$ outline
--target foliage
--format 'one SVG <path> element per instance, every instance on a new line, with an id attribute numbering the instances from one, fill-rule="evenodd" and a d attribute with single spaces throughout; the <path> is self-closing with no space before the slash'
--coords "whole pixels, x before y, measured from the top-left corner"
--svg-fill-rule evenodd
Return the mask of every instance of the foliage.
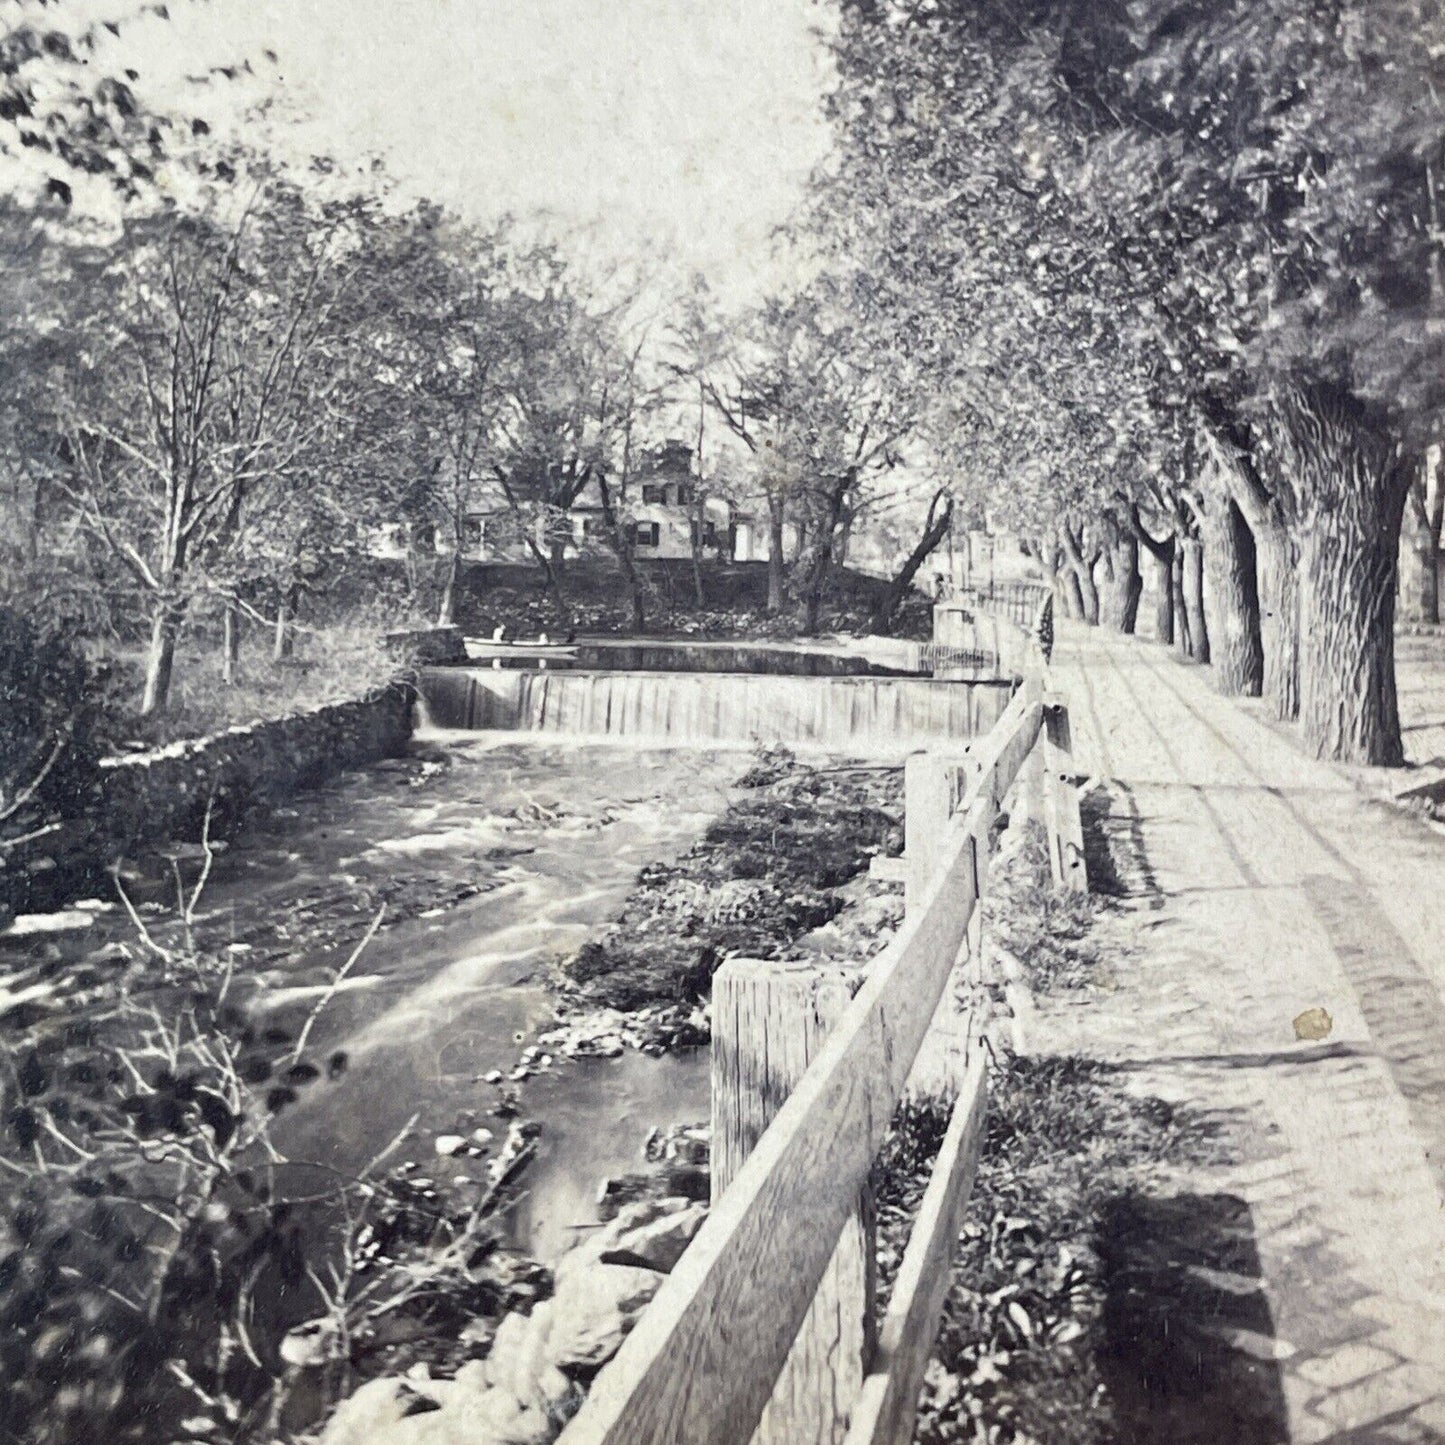
<path id="1" fill-rule="evenodd" d="M 1038 822 L 1030 820 L 1019 852 L 994 868 L 984 906 L 990 946 L 1019 962 L 1033 992 L 1043 996 L 1100 983 L 1106 965 L 1090 935 L 1098 904 L 1092 895 L 1061 892 L 1052 886 L 1045 830 Z"/>
<path id="2" fill-rule="evenodd" d="M 132 86 L 139 77 L 132 71 L 119 69 L 107 54 L 107 41 L 142 21 L 169 18 L 166 4 L 124 0 L 102 7 L 73 0 L 13 0 L 0 41 L 0 156 L 4 157 L 12 189 L 34 189 L 54 204 L 70 205 L 73 189 L 95 179 L 122 198 L 133 200 L 151 188 L 158 167 L 174 149 L 176 135 L 205 131 L 204 121 L 179 128 L 172 117 L 155 113 L 140 102 Z"/>
<path id="3" fill-rule="evenodd" d="M 848 536 L 889 491 L 888 474 L 901 465 L 903 445 L 918 426 L 921 406 L 909 348 L 899 334 L 882 328 L 860 299 L 857 280 L 842 269 L 821 274 L 794 295 L 770 298 L 732 327 L 706 311 L 705 296 L 695 296 L 682 312 L 676 333 L 681 359 L 674 366 L 697 386 L 703 400 L 746 452 L 734 472 L 734 495 L 760 503 L 770 523 L 770 557 L 778 577 L 784 525 L 791 522 L 802 540 L 794 564 L 796 590 L 804 605 L 803 630 L 815 633 L 823 592 L 832 569 L 844 560 Z M 782 605 L 775 579 L 771 607 Z"/>
<path id="4" fill-rule="evenodd" d="M 8 606 L 0 606 L 0 711 L 6 722 L 0 730 L 0 851 L 17 846 L 20 840 L 44 829 L 55 815 L 73 817 L 84 811 L 97 780 L 95 679 L 83 657 L 56 631 L 43 633 L 23 614 Z"/>
<path id="5" fill-rule="evenodd" d="M 1307 743 L 1322 756 L 1383 764 L 1400 760 L 1388 613 L 1408 461 L 1437 431 L 1442 392 L 1437 172 L 1445 144 L 1440 84 L 1442 16 L 1430 0 L 1181 4 L 1038 0 L 1005 13 L 975 0 L 859 0 L 846 6 L 835 49 L 843 79 L 830 104 L 844 156 L 819 183 L 813 227 L 868 278 L 882 308 L 908 323 L 958 415 L 979 494 L 1049 559 L 1056 530 L 1086 594 L 1096 559 L 1144 504 L 1169 533 L 1192 537 L 1203 509 L 1238 506 L 1258 545 L 1266 631 L 1266 688 L 1281 716 L 1299 715 Z"/>
<path id="6" fill-rule="evenodd" d="M 1119 1194 L 1147 1188 L 1160 1165 L 1200 1157 L 1212 1148 L 1203 1122 L 1154 1100 L 1135 1098 L 1100 1066 L 1069 1058 L 1010 1060 L 991 1079 L 989 1116 L 969 1212 L 954 1263 L 938 1344 L 920 1405 L 917 1439 L 931 1445 L 980 1441 L 1011 1445 L 1040 1441 L 1094 1445 L 1131 1437 L 1122 1426 L 1099 1358 L 1109 1350 L 1104 1309 L 1110 1285 L 1099 1240 Z M 949 1119 L 945 1105 L 924 1098 L 902 1105 L 876 1167 L 882 1284 L 891 1287 L 913 1215 Z"/>
<path id="7" fill-rule="evenodd" d="M 325 997 L 297 1032 L 253 1022 L 258 981 L 237 976 L 233 954 L 211 955 L 192 941 L 206 871 L 179 894 L 175 918 L 136 920 L 138 942 L 113 945 L 79 965 L 40 962 L 7 980 L 18 999 L 0 1018 L 10 1042 L 0 1093 L 4 1114 L 0 1162 L 8 1181 L 0 1206 L 0 1318 L 8 1388 L 0 1416 L 5 1438 L 28 1442 L 153 1439 L 157 1420 L 197 1440 L 273 1439 L 295 1384 L 298 1351 L 319 1350 L 324 1398 L 305 1407 L 315 1412 L 346 1392 L 355 1372 L 394 1364 L 398 1342 L 434 1331 L 453 1342 L 472 1319 L 500 1315 L 524 1279 L 494 1265 L 497 1232 L 489 1221 L 501 1187 L 468 1192 L 437 1184 L 406 1166 L 384 1168 L 388 1148 L 354 1177 L 282 1155 L 272 1133 L 275 1116 L 348 1067 L 344 1052 L 314 1059 L 306 1044 Z M 318 1341 L 289 1333 L 307 1309 L 321 1322 Z M 330 1181 L 297 1190 L 299 1179 Z"/>

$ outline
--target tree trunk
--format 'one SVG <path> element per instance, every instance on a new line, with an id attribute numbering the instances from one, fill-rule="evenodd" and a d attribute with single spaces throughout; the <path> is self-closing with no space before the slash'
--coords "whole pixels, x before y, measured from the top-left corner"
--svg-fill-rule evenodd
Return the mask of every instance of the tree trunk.
<path id="1" fill-rule="evenodd" d="M 631 524 L 618 510 L 605 474 L 598 473 L 598 490 L 611 543 L 628 585 L 632 617 L 632 631 L 640 635 L 645 629 L 646 615 L 644 581 L 637 566 L 634 548 L 634 531 Z"/>
<path id="2" fill-rule="evenodd" d="M 1066 560 L 1058 575 L 1061 583 L 1063 599 L 1066 612 L 1071 619 L 1081 621 L 1085 619 L 1085 604 L 1078 571 Z"/>
<path id="3" fill-rule="evenodd" d="M 947 502 L 939 513 L 929 521 L 922 535 L 898 573 L 888 584 L 875 605 L 874 614 L 874 626 L 881 632 L 887 632 L 891 625 L 898 606 L 907 593 L 924 562 L 936 549 L 949 532 L 952 519 L 952 502 Z"/>
<path id="4" fill-rule="evenodd" d="M 1272 520 L 1254 529 L 1261 609 L 1261 635 L 1264 652 L 1264 670 L 1262 694 L 1274 718 L 1289 722 L 1298 716 L 1300 701 L 1300 661 L 1299 546 L 1282 521 Z"/>
<path id="5" fill-rule="evenodd" d="M 845 501 L 853 480 L 852 473 L 835 480 L 828 495 L 826 514 L 818 523 L 811 559 L 806 573 L 804 635 L 814 636 L 819 629 L 822 603 L 841 530 L 846 534 L 846 520 L 843 515 Z"/>
<path id="6" fill-rule="evenodd" d="M 223 638 L 222 679 L 227 686 L 236 683 L 241 643 L 241 619 L 239 605 L 234 601 L 227 601 L 223 615 Z"/>
<path id="7" fill-rule="evenodd" d="M 167 707 L 173 676 L 175 652 L 178 639 L 182 608 L 171 599 L 162 599 L 158 603 L 153 617 L 140 715 L 147 717 L 163 712 Z"/>
<path id="8" fill-rule="evenodd" d="M 1411 462 L 1401 457 L 1385 435 L 1368 424 L 1351 398 L 1316 392 L 1296 401 L 1284 420 L 1294 447 L 1299 516 L 1299 718 L 1306 746 L 1319 758 L 1358 764 L 1399 766 L 1404 760 L 1396 691 L 1393 627 L 1400 532 Z"/>
<path id="9" fill-rule="evenodd" d="M 1099 593 L 1094 578 L 1094 562 L 1085 556 L 1082 538 L 1076 535 L 1069 524 L 1065 523 L 1060 528 L 1061 538 L 1067 559 L 1070 576 L 1069 600 L 1077 606 L 1077 617 L 1090 625 L 1097 625 L 1099 621 Z"/>
<path id="10" fill-rule="evenodd" d="M 701 558 L 705 517 L 703 509 L 699 507 L 696 511 L 692 522 L 691 537 L 691 562 L 695 605 L 700 611 L 706 604 Z"/>
<path id="11" fill-rule="evenodd" d="M 1150 558 L 1155 608 L 1155 641 L 1167 646 L 1173 644 L 1175 632 L 1175 615 L 1173 581 L 1173 567 L 1176 544 L 1172 534 L 1157 540 L 1144 528 L 1136 507 L 1131 506 L 1129 514 L 1130 527 Z"/>
<path id="12" fill-rule="evenodd" d="M 780 612 L 784 604 L 784 584 L 785 568 L 784 545 L 784 517 L 781 503 L 769 498 L 769 539 L 767 613 L 774 614 Z"/>
<path id="13" fill-rule="evenodd" d="M 1183 566 L 1183 552 L 1182 539 L 1176 538 L 1171 553 L 1168 583 L 1171 600 L 1170 604 L 1173 621 L 1173 648 L 1178 658 L 1187 659 L 1191 652 L 1191 640 L 1189 630 L 1189 618 L 1184 599 Z"/>
<path id="14" fill-rule="evenodd" d="M 437 625 L 442 627 L 455 625 L 455 597 L 461 566 L 461 554 L 459 549 L 454 546 L 448 562 L 438 607 Z"/>
<path id="15" fill-rule="evenodd" d="M 1204 564 L 1202 544 L 1198 538 L 1183 538 L 1179 549 L 1181 557 L 1182 602 L 1187 623 L 1187 652 L 1191 660 L 1201 664 L 1210 662 L 1211 651 L 1204 606 Z"/>
<path id="16" fill-rule="evenodd" d="M 1234 696 L 1259 696 L 1262 691 L 1264 662 L 1254 539 L 1241 511 L 1230 496 L 1220 490 L 1210 495 L 1204 517 L 1203 557 L 1208 579 L 1205 610 L 1216 685 L 1222 694 Z"/>
<path id="17" fill-rule="evenodd" d="M 1255 552 L 1263 667 L 1261 694 L 1272 717 L 1289 722 L 1299 714 L 1299 657 L 1298 546 L 1292 527 L 1292 501 L 1288 487 L 1281 485 L 1268 492 L 1244 452 L 1218 443 L 1215 448 L 1224 480 L 1251 533 Z"/>
<path id="18" fill-rule="evenodd" d="M 1432 486 L 1432 465 L 1428 460 L 1411 480 L 1405 511 L 1404 528 L 1405 546 L 1411 561 L 1409 580 L 1412 586 L 1406 586 L 1406 574 L 1402 569 L 1401 586 L 1401 614 L 1410 620 L 1430 624 L 1438 624 L 1440 620 L 1439 573 L 1442 513 L 1445 508 L 1445 488 L 1436 480 Z"/>
<path id="19" fill-rule="evenodd" d="M 817 634 L 820 626 L 823 587 L 826 574 L 826 563 L 822 567 L 816 564 L 810 570 L 810 576 L 804 599 L 803 635 L 812 637 Z"/>
<path id="20" fill-rule="evenodd" d="M 293 632 L 290 624 L 297 602 L 297 589 L 293 583 L 283 590 L 278 601 L 278 606 L 274 632 L 272 656 L 273 663 L 279 663 L 290 657 L 293 651 Z"/>
<path id="21" fill-rule="evenodd" d="M 1112 546 L 1110 559 L 1112 575 L 1107 621 L 1121 633 L 1133 635 L 1136 628 L 1138 611 L 1143 585 L 1139 562 L 1139 545 L 1137 537 L 1131 531 L 1121 528 Z"/>
<path id="22" fill-rule="evenodd" d="M 1058 543 L 1046 544 L 1041 541 L 1035 540 L 1025 545 L 1025 553 L 1038 562 L 1045 581 L 1052 591 L 1057 601 L 1072 616 L 1069 610 L 1071 600 L 1068 596 L 1060 547 Z"/>
<path id="23" fill-rule="evenodd" d="M 1084 557 L 1077 570 L 1083 608 L 1083 620 L 1093 627 L 1100 623 L 1100 596 L 1094 573 L 1094 563 Z"/>

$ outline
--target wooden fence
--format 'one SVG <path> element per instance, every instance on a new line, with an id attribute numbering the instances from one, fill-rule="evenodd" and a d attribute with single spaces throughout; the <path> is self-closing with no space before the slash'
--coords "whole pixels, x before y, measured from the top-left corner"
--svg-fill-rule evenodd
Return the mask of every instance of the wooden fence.
<path id="1" fill-rule="evenodd" d="M 1053 648 L 1053 591 L 1041 583 L 1015 582 L 982 589 L 967 587 L 956 589 L 934 603 L 934 643 L 919 645 L 923 648 L 948 649 L 985 654 L 1004 674 L 1045 675 Z"/>
<path id="2" fill-rule="evenodd" d="M 964 1208 L 971 1188 L 986 1108 L 987 1072 L 976 1055 L 963 1076 L 944 1141 L 881 1324 L 874 1330 L 870 1171 L 952 971 L 976 940 L 979 897 L 999 808 L 1040 739 L 1052 750 L 1042 776 L 1046 797 L 1067 744 L 1066 717 L 1033 677 L 1023 683 L 998 724 L 963 756 L 923 755 L 908 766 L 905 921 L 892 943 L 872 962 L 862 983 L 824 971 L 734 959 L 714 979 L 714 1205 L 708 1220 L 560 1439 L 566 1445 L 805 1445 L 816 1440 L 861 1445 L 909 1441 L 924 1370 L 932 1349 Z M 1044 810 L 1055 829 L 1071 803 L 1065 795 Z"/>
<path id="3" fill-rule="evenodd" d="M 1029 628 L 1034 622 L 1043 603 L 1052 596 L 1052 591 L 1045 583 L 1020 580 L 978 586 L 967 584 L 950 589 L 947 600 L 958 601 L 994 616 L 1003 616 L 1020 627 Z"/>

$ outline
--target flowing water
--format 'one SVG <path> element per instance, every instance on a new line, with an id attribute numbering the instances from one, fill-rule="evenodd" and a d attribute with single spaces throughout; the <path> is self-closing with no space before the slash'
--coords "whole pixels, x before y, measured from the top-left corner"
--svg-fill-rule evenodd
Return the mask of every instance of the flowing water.
<path id="1" fill-rule="evenodd" d="M 295 1033 L 326 997 L 309 1033 L 313 1058 L 344 1049 L 349 1065 L 338 1079 L 311 1084 L 277 1120 L 277 1142 L 289 1158 L 352 1174 L 417 1117 L 415 1133 L 391 1158 L 415 1158 L 429 1169 L 464 1173 L 465 1161 L 438 1160 L 432 1145 L 437 1135 L 482 1125 L 506 1132 L 488 1113 L 499 1094 L 479 1076 L 515 1066 L 521 1046 L 553 1020 L 545 973 L 616 916 L 642 864 L 676 856 L 726 807 L 729 785 L 746 763 L 736 754 L 674 749 L 644 750 L 431 731 L 419 735 L 408 756 L 343 776 L 259 820 L 216 862 L 197 915 L 200 942 L 233 951 L 238 976 L 261 975 L 266 1021 Z M 513 1217 L 514 1242 L 546 1258 L 567 1242 L 572 1227 L 594 1217 L 591 1205 L 602 1176 L 635 1168 L 649 1127 L 708 1116 L 706 1051 L 689 1055 L 559 1064 L 522 1085 L 521 1115 L 543 1122 L 538 1157 L 525 1176 L 526 1198 Z M 135 932 L 120 912 L 110 912 L 63 942 L 78 957 Z M 329 987 L 380 906 L 384 923 L 334 992 Z M 130 883 L 137 901 L 165 896 L 165 871 L 142 870 Z M 0 954 L 40 945 L 38 939 L 0 939 Z"/>
<path id="2" fill-rule="evenodd" d="M 898 755 L 922 746 L 980 735 L 993 725 L 1006 707 L 1014 684 L 990 676 L 948 680 L 903 676 L 768 675 L 761 673 L 699 674 L 668 670 L 524 671 L 474 666 L 425 668 L 420 688 L 431 717 L 451 728 L 486 729 L 739 747 L 767 744 L 869 755 Z"/>

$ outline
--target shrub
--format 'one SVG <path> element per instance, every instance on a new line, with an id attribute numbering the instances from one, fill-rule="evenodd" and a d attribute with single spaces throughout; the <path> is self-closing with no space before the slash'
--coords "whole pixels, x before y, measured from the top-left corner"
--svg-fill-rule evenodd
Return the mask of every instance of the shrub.
<path id="1" fill-rule="evenodd" d="M 48 631 L 12 608 L 0 607 L 0 732 L 0 837 L 13 839 L 32 830 L 48 816 L 76 816 L 90 798 L 96 782 L 98 705 L 95 699 L 95 677 L 81 654 L 60 634 Z"/>

